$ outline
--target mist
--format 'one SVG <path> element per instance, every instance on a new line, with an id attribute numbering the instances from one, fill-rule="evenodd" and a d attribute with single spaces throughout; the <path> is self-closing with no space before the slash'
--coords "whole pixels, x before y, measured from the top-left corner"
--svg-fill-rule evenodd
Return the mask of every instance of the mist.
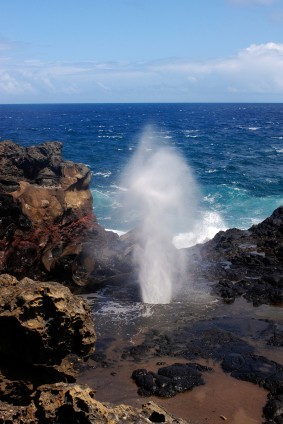
<path id="1" fill-rule="evenodd" d="M 122 183 L 125 188 L 124 205 L 128 215 L 135 216 L 136 220 L 138 239 L 134 252 L 134 259 L 137 265 L 141 293 L 143 302 L 154 304 L 165 304 L 170 302 L 184 277 L 184 269 L 181 256 L 173 244 L 172 239 L 177 233 L 193 231 L 196 220 L 198 200 L 198 189 L 191 170 L 183 157 L 174 148 L 170 147 L 159 137 L 155 137 L 153 129 L 147 129 L 142 135 L 139 145 L 123 174 Z"/>

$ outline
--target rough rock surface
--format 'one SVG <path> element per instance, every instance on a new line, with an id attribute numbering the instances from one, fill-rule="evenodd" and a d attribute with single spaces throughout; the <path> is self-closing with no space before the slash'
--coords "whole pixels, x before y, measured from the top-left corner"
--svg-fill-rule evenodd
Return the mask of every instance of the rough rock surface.
<path id="1" fill-rule="evenodd" d="M 146 404 L 140 409 L 125 405 L 114 406 L 109 404 L 104 404 L 98 401 L 94 398 L 95 392 L 87 386 L 72 384 L 56 383 L 58 384 L 41 386 L 33 395 L 33 399 L 30 405 L 23 407 L 7 407 L 7 404 L 0 402 L 0 423 L 27 424 L 74 424 L 78 423 L 89 424 L 117 424 L 122 422 L 134 424 L 151 423 L 186 424 L 186 421 L 177 418 L 167 412 L 162 408 L 152 402 Z"/>
<path id="2" fill-rule="evenodd" d="M 184 423 L 184 421 L 175 418 L 154 404 L 147 404 L 140 410 L 124 405 L 117 406 L 105 405 L 94 399 L 94 391 L 87 386 L 81 386 L 75 383 L 79 360 L 88 358 L 94 352 L 95 333 L 90 309 L 84 299 L 72 294 L 69 289 L 58 283 L 33 281 L 27 277 L 19 281 L 11 275 L 3 274 L 0 278 L 0 422 L 6 424 L 10 423 L 17 424 L 90 423 L 113 424 L 122 422 L 137 423 L 162 422 L 171 423 Z"/>
<path id="3" fill-rule="evenodd" d="M 62 159 L 62 144 L 58 142 L 47 142 L 40 145 L 24 148 L 10 141 L 2 141 L 0 147 L 0 273 L 9 273 L 14 275 L 18 278 L 29 277 L 41 280 L 53 280 L 79 286 L 84 285 L 90 280 L 91 274 L 93 280 L 101 280 L 117 273 L 117 268 L 122 267 L 121 272 L 125 272 L 126 268 L 122 257 L 117 253 L 119 249 L 119 238 L 116 234 L 106 231 L 99 226 L 93 213 L 92 197 L 89 187 L 91 173 L 88 167 L 82 164 L 76 164 Z"/>
<path id="4" fill-rule="evenodd" d="M 179 393 L 193 389 L 193 388 L 204 384 L 202 377 L 202 372 L 207 371 L 211 371 L 212 369 L 195 363 L 185 364 L 179 364 L 177 363 L 170 366 L 163 367 L 158 369 L 157 373 L 152 372 L 145 369 L 138 369 L 133 372 L 132 377 L 138 386 L 139 388 L 138 393 L 142 396 L 149 396 L 154 395 L 167 398 L 172 397 Z"/>
<path id="5" fill-rule="evenodd" d="M 73 295 L 69 289 L 57 283 L 40 283 L 27 278 L 19 281 L 13 276 L 2 274 L 0 278 L 0 356 L 1 363 L 0 372 L 0 389 L 2 394 L 1 398 L 16 404 L 28 404 L 32 393 L 37 386 L 47 383 L 53 383 L 61 381 L 74 381 L 77 373 L 75 367 L 79 358 L 86 358 L 94 352 L 95 335 L 91 313 L 89 307 L 83 299 Z"/>
<path id="6" fill-rule="evenodd" d="M 68 288 L 57 283 L 45 282 L 38 283 L 28 278 L 19 281 L 14 277 L 5 274 L 0 276 L 0 355 L 7 358 L 32 364 L 58 364 L 68 354 L 75 354 L 82 357 L 88 357 L 94 350 L 95 336 L 90 309 L 85 301 L 81 298 L 73 295 Z"/>
<path id="7" fill-rule="evenodd" d="M 279 305 L 283 303 L 283 206 L 275 210 L 272 215 L 261 223 L 253 226 L 248 230 L 231 229 L 219 232 L 213 239 L 205 243 L 186 250 L 191 272 L 194 274 L 195 278 L 204 278 L 208 281 L 215 283 L 214 291 L 228 301 L 233 301 L 236 297 L 241 296 L 255 305 L 266 304 L 275 304 Z"/>

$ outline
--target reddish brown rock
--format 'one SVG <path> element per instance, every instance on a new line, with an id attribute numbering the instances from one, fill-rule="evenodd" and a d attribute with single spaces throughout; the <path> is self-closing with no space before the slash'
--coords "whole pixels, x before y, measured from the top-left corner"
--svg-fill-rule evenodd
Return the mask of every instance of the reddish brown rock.
<path id="1" fill-rule="evenodd" d="M 24 148 L 10 141 L 0 142 L 0 165 L 1 169 L 0 182 L 0 273 L 10 273 L 21 279 L 26 276 L 41 280 L 48 280 L 52 279 L 72 285 L 83 286 L 89 281 L 91 275 L 104 278 L 103 272 L 107 269 L 107 275 L 111 274 L 111 267 L 117 267 L 117 260 L 113 262 L 112 258 L 119 240 L 117 235 L 107 232 L 98 225 L 92 207 L 92 197 L 89 187 L 91 176 L 89 168 L 82 164 L 76 164 L 62 159 L 62 144 L 58 142 L 47 142 L 40 145 Z"/>

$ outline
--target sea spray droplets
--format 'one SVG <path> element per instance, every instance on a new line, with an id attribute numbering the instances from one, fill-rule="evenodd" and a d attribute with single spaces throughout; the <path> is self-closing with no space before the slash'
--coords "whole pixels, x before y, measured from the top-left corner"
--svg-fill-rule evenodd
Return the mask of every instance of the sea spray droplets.
<path id="1" fill-rule="evenodd" d="M 190 170 L 183 158 L 172 149 L 153 141 L 152 135 L 147 132 L 143 137 L 140 145 L 125 171 L 123 184 L 127 186 L 126 201 L 126 206 L 131 213 L 138 215 L 138 243 L 135 249 L 134 256 L 139 268 L 139 276 L 142 298 L 145 303 L 165 304 L 170 302 L 176 285 L 182 269 L 181 256 L 172 244 L 173 235 L 182 230 L 192 230 L 195 220 L 197 191 L 196 186 Z"/>

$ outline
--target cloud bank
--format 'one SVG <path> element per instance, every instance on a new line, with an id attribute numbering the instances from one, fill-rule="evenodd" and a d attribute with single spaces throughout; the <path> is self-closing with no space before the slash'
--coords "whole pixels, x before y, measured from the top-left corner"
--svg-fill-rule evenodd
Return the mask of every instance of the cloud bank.
<path id="1" fill-rule="evenodd" d="M 230 57 L 205 60 L 191 60 L 176 58 L 147 62 L 108 62 L 100 63 L 92 61 L 78 63 L 60 62 L 46 62 L 9 55 L 11 48 L 11 44 L 0 39 L 0 103 L 38 102 L 157 102 L 238 101 L 283 101 L 283 44 L 271 42 L 263 44 L 253 44 L 241 50 L 235 55 Z"/>

